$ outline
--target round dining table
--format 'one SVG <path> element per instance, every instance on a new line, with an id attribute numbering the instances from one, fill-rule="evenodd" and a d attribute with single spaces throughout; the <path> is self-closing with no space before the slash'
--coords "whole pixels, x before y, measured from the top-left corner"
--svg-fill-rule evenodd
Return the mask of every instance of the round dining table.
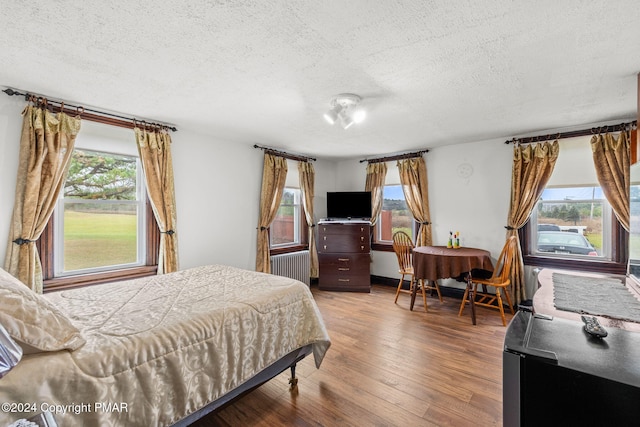
<path id="1" fill-rule="evenodd" d="M 473 270 L 483 270 L 489 273 L 493 271 L 493 267 L 490 252 L 482 249 L 466 247 L 453 248 L 449 248 L 445 246 L 418 246 L 413 249 L 413 258 L 414 276 L 416 280 L 427 280 L 435 282 L 439 279 L 450 278 L 458 278 L 465 274 L 467 285 L 469 302 L 471 307 L 472 321 L 476 325 L 474 298 L 472 294 L 472 274 Z M 411 311 L 414 307 L 417 286 L 415 286 L 411 296 Z"/>

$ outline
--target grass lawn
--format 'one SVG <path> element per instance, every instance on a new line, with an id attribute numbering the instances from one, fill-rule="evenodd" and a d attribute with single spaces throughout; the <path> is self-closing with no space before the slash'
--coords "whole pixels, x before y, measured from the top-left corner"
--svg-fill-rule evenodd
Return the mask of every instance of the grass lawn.
<path id="1" fill-rule="evenodd" d="M 66 210 L 65 218 L 64 238 L 65 242 L 64 253 L 64 270 L 68 271 L 87 268 L 94 268 L 108 265 L 130 263 L 136 262 L 137 256 L 137 231 L 136 215 L 113 213 L 91 213 Z"/>

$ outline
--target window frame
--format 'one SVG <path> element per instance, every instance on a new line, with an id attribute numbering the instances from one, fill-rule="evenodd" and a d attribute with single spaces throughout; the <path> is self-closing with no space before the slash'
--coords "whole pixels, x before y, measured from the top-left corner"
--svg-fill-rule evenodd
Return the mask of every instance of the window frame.
<path id="1" fill-rule="evenodd" d="M 62 195 L 58 199 L 55 209 L 36 244 L 42 266 L 43 282 L 43 292 L 47 292 L 65 289 L 69 289 L 102 283 L 148 276 L 157 274 L 158 258 L 160 243 L 160 233 L 150 201 L 145 190 L 144 175 L 139 159 L 137 159 L 137 172 L 138 178 L 137 189 L 138 197 L 142 199 L 135 203 L 144 205 L 143 218 L 139 218 L 138 223 L 143 225 L 140 234 L 141 239 L 138 243 L 138 248 L 143 247 L 145 251 L 144 257 L 134 265 L 124 265 L 109 269 L 100 269 L 78 272 L 65 272 L 58 274 L 56 264 L 59 260 L 55 254 L 64 249 L 62 245 L 56 242 L 56 221 L 63 221 L 60 214 L 60 209 L 64 209 L 64 203 Z M 109 152 L 105 150 L 85 149 L 89 151 Z"/>
<path id="2" fill-rule="evenodd" d="M 529 220 L 523 227 L 518 230 L 524 265 L 535 267 L 541 267 L 557 269 L 566 269 L 609 274 L 625 274 L 627 269 L 628 249 L 628 233 L 616 218 L 614 213 L 610 212 L 612 216 L 610 233 L 611 259 L 597 259 L 560 257 L 548 255 L 544 255 L 532 251 L 536 234 L 532 229 L 535 223 Z"/>
<path id="3" fill-rule="evenodd" d="M 393 240 L 379 240 L 378 237 L 380 234 L 380 229 L 382 210 L 378 216 L 376 223 L 372 228 L 372 242 L 371 246 L 372 250 L 380 251 L 393 252 Z M 416 222 L 414 217 L 411 226 L 412 232 L 414 237 L 412 238 L 415 242 L 415 237 L 419 229 L 417 220 Z M 384 187 L 402 187 L 402 184 L 397 184 L 385 184 Z M 383 193 L 384 195 L 384 188 Z M 406 204 L 406 198 L 405 201 Z"/>
<path id="4" fill-rule="evenodd" d="M 273 246 L 271 243 L 271 227 L 268 231 L 270 256 L 294 252 L 308 249 L 308 244 L 309 240 L 308 235 L 308 224 L 306 220 L 306 216 L 302 200 L 302 191 L 300 187 L 287 186 L 284 190 L 297 190 L 299 194 L 299 204 L 293 207 L 298 206 L 297 224 L 298 226 L 297 233 L 299 237 L 298 242 L 294 242 L 290 244 L 280 244 Z M 282 202 L 283 198 L 278 209 L 282 206 Z M 294 220 L 294 228 L 296 224 L 296 220 Z"/>
<path id="5" fill-rule="evenodd" d="M 611 260 L 612 246 L 611 232 L 613 223 L 616 219 L 615 215 L 604 194 L 602 199 L 584 200 L 578 200 L 574 199 L 566 200 L 544 200 L 544 203 L 563 203 L 568 205 L 574 203 L 587 204 L 595 200 L 601 205 L 602 213 L 602 224 L 603 226 L 601 255 L 596 258 L 587 257 L 587 255 L 539 253 L 537 250 L 537 242 L 533 241 L 529 247 L 529 253 L 553 258 L 572 259 L 574 258 L 579 259 L 609 261 Z M 538 217 L 538 206 L 541 202 L 539 198 L 530 215 L 527 226 L 529 227 L 532 234 L 537 236 L 539 222 Z M 580 186 L 567 186 L 559 187 L 547 187 L 553 189 L 569 189 L 580 188 Z"/>

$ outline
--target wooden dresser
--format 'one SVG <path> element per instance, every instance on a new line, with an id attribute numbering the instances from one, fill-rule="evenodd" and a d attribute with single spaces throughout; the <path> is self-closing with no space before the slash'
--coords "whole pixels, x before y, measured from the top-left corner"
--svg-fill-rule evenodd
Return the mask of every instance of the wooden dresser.
<path id="1" fill-rule="evenodd" d="M 318 226 L 318 241 L 317 245 L 319 264 L 319 289 L 324 290 L 339 291 L 370 292 L 370 223 L 366 221 L 319 221 Z"/>

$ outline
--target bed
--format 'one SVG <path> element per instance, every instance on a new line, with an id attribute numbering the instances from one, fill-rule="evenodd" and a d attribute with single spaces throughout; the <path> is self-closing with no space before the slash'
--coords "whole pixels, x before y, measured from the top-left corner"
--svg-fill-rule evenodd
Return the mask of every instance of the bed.
<path id="1" fill-rule="evenodd" d="M 220 265 L 209 265 L 163 275 L 40 295 L 36 295 L 4 271 L 0 269 L 0 322 L 24 350 L 22 360 L 0 380 L 0 402 L 13 404 L 11 411 L 0 410 L 0 426 L 45 411 L 52 412 L 57 424 L 67 427 L 86 425 L 115 426 L 125 425 L 156 426 L 186 425 L 292 366 L 308 354 L 313 354 L 317 369 L 331 343 L 318 309 L 308 287 L 297 280 Z"/>

